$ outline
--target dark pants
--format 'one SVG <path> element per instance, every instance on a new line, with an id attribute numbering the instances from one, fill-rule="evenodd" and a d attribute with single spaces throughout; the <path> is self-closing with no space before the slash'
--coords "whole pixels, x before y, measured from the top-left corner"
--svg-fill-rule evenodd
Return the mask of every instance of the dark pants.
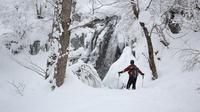
<path id="1" fill-rule="evenodd" d="M 136 89 L 136 85 L 137 77 L 129 77 L 129 79 L 127 83 L 127 87 L 125 88 L 129 89 L 132 84 L 132 89 Z"/>

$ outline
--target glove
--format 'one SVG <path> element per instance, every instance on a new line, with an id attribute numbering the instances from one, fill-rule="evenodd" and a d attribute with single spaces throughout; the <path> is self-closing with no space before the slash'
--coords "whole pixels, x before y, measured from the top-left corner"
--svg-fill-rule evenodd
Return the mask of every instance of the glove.
<path id="1" fill-rule="evenodd" d="M 120 74 L 124 72 L 123 71 L 119 71 L 121 72 L 118 72 L 119 78 L 120 76 Z"/>
<path id="2" fill-rule="evenodd" d="M 120 72 L 117 73 L 119 74 L 124 73 L 122 72 L 124 71 L 120 71 Z"/>

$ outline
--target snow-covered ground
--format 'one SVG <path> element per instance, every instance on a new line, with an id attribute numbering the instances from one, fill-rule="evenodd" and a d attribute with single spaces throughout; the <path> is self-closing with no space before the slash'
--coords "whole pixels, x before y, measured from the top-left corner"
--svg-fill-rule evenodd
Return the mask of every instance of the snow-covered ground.
<path id="1" fill-rule="evenodd" d="M 66 77 L 64 86 L 51 91 L 48 82 L 41 77 L 35 73 L 25 68 L 14 62 L 12 58 L 6 55 L 6 53 L 1 50 L 0 57 L 1 57 L 0 64 L 0 111 L 3 112 L 62 112 L 66 111 L 71 112 L 108 112 L 112 111 L 119 112 L 134 112 L 132 111 L 145 112 L 147 111 L 152 112 L 200 112 L 199 104 L 200 106 L 200 84 L 199 80 L 200 78 L 199 71 L 193 72 L 173 72 L 174 70 L 167 72 L 163 73 L 158 80 L 154 81 L 150 81 L 150 74 L 146 74 L 143 87 L 141 77 L 138 77 L 137 90 L 115 89 L 110 89 L 105 87 L 101 88 L 93 88 L 86 85 L 81 82 L 73 73 L 68 70 L 68 74 Z M 45 63 L 45 54 L 38 54 L 40 55 L 31 57 L 32 60 L 35 60 L 43 56 L 40 61 L 36 62 L 39 64 Z M 128 55 L 129 48 L 126 48 L 121 58 L 123 58 L 123 55 Z M 123 81 L 127 79 L 122 77 L 119 79 Z M 19 91 L 12 84 L 18 86 Z M 123 60 L 118 60 L 121 64 L 125 66 L 121 61 Z"/>
<path id="2" fill-rule="evenodd" d="M 137 42 L 134 49 L 136 52 L 136 57 L 133 57 L 129 46 L 125 48 L 121 56 L 111 67 L 102 83 L 103 84 L 102 88 L 94 88 L 82 83 L 74 73 L 68 67 L 68 72 L 63 86 L 52 91 L 49 82 L 36 73 L 18 64 L 20 63 L 31 68 L 35 67 L 32 63 L 36 64 L 45 70 L 48 53 L 40 51 L 38 55 L 32 56 L 26 51 L 17 55 L 11 55 L 4 46 L 3 40 L 8 39 L 4 34 L 9 34 L 19 30 L 27 30 L 26 37 L 23 41 L 27 49 L 29 44 L 32 44 L 34 40 L 40 40 L 43 45 L 46 42 L 51 28 L 52 11 L 46 11 L 49 8 L 45 9 L 45 17 L 43 20 L 37 20 L 35 12 L 35 6 L 31 0 L 20 0 L 18 3 L 17 0 L 11 0 L 7 1 L 1 0 L 0 1 L 6 3 L 0 7 L 0 77 L 0 112 L 81 112 L 200 112 L 200 71 L 198 68 L 191 72 L 183 71 L 184 62 L 177 52 L 184 48 L 200 49 L 200 41 L 199 37 L 200 33 L 191 31 L 187 29 L 189 31 L 183 31 L 178 35 L 171 35 L 174 37 L 180 37 L 185 34 L 182 38 L 172 39 L 167 34 L 167 39 L 170 43 L 169 48 L 163 46 L 157 36 L 153 35 L 152 39 L 154 47 L 154 51 L 158 51 L 158 53 L 155 57 L 159 78 L 153 82 L 151 79 L 151 73 L 149 69 L 148 62 L 145 56 L 147 52 L 146 40 L 142 36 L 140 31 L 137 30 L 140 28 L 137 23 L 129 20 L 133 19 L 132 13 L 125 13 L 118 7 L 104 7 L 96 12 L 106 12 L 109 15 L 122 15 L 121 21 L 118 24 L 115 33 L 120 41 L 124 42 L 127 37 L 137 37 Z M 136 90 L 116 89 L 110 89 L 126 84 L 128 77 L 127 73 L 122 74 L 119 79 L 117 72 L 125 68 L 129 63 L 131 59 L 134 59 L 136 64 L 145 74 L 145 78 L 143 81 L 141 76 L 138 77 Z M 87 20 L 87 17 L 93 16 L 90 11 L 91 7 L 89 7 L 88 0 L 80 0 L 77 4 L 77 12 L 84 13 L 83 20 Z M 116 0 L 102 0 L 107 4 L 111 3 Z M 130 4 L 126 8 L 122 7 L 124 11 L 130 10 Z M 76 55 L 83 51 L 83 49 L 78 49 L 81 50 L 70 55 Z M 17 21 L 13 21 L 13 14 L 18 17 Z M 102 14 L 95 15 L 100 18 L 106 16 L 102 13 Z M 128 2 L 122 2 L 124 4 L 128 4 Z M 19 24 L 19 22 L 25 23 L 27 24 Z M 139 21 L 143 21 L 141 17 Z M 157 60 L 159 57 L 161 61 Z M 24 18 L 19 18 L 23 16 Z M 81 23 L 86 23 L 85 21 Z"/>

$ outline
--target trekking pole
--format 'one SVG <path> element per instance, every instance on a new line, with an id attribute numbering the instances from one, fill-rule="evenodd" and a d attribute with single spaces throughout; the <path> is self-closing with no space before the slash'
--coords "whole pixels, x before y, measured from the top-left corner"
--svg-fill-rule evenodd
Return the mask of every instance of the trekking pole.
<path id="1" fill-rule="evenodd" d="M 119 81 L 120 73 L 118 73 L 118 79 L 117 86 L 119 89 Z"/>
<path id="2" fill-rule="evenodd" d="M 144 75 L 142 75 L 142 86 L 143 88 L 144 79 Z"/>

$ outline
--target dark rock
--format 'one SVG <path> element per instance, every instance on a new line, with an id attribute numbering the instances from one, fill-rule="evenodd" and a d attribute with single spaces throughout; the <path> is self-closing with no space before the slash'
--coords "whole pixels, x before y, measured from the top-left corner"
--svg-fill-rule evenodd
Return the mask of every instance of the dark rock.
<path id="1" fill-rule="evenodd" d="M 80 22 L 81 20 L 81 16 L 80 15 L 76 13 L 77 14 L 73 14 L 72 17 L 73 22 L 74 21 L 76 21 Z"/>
<path id="2" fill-rule="evenodd" d="M 37 55 L 39 53 L 40 49 L 40 42 L 41 41 L 38 40 L 34 41 L 34 42 L 31 46 L 30 44 L 30 49 L 29 53 L 32 55 Z"/>
<path id="3" fill-rule="evenodd" d="M 168 24 L 170 31 L 174 34 L 178 34 L 181 30 L 181 28 L 179 24 L 177 23 L 170 23 Z"/>
<path id="4" fill-rule="evenodd" d="M 71 39 L 71 43 L 75 50 L 76 50 L 80 47 L 83 47 L 84 46 L 84 42 L 85 34 L 81 33 L 83 34 L 80 36 L 76 35 L 76 37 Z"/>

